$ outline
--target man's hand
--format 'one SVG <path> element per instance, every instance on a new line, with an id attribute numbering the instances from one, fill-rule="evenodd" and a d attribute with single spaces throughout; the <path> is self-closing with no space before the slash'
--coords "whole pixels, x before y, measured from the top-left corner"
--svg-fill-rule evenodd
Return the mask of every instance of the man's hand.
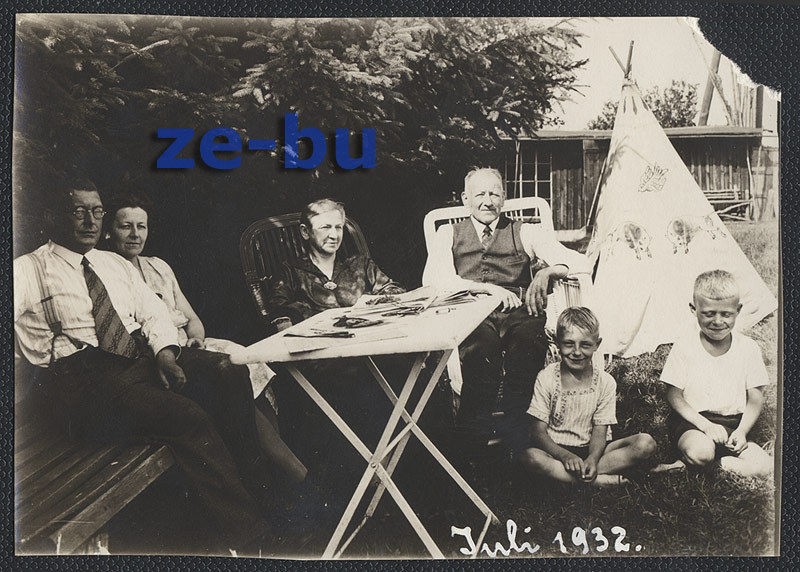
<path id="1" fill-rule="evenodd" d="M 186 384 L 186 377 L 181 367 L 176 362 L 176 353 L 172 346 L 167 346 L 159 351 L 156 357 L 156 361 L 160 380 L 165 390 L 175 389 L 179 390 Z"/>
<path id="2" fill-rule="evenodd" d="M 187 340 L 186 346 L 201 349 L 205 349 L 205 344 L 203 339 L 198 338 L 194 337 Z"/>
<path id="3" fill-rule="evenodd" d="M 585 466 L 584 461 L 578 456 L 572 453 L 567 453 L 561 460 L 562 463 L 566 471 L 574 476 L 574 477 L 582 480 Z"/>
<path id="4" fill-rule="evenodd" d="M 725 443 L 725 445 L 733 454 L 737 456 L 748 447 L 746 436 L 743 432 L 738 429 L 732 432 Z"/>
<path id="5" fill-rule="evenodd" d="M 592 482 L 597 476 L 597 462 L 593 457 L 588 457 L 584 462 L 583 473 L 582 471 L 581 479 L 585 482 Z"/>
<path id="6" fill-rule="evenodd" d="M 551 281 L 566 277 L 569 271 L 566 265 L 557 265 L 550 267 L 544 268 L 537 271 L 525 294 L 525 305 L 528 311 L 529 315 L 537 316 L 545 310 L 547 306 L 547 295 Z"/>
<path id="7" fill-rule="evenodd" d="M 709 422 L 703 429 L 703 432 L 717 444 L 721 445 L 725 444 L 728 440 L 728 435 L 726 429 L 721 425 Z"/>
<path id="8" fill-rule="evenodd" d="M 501 298 L 502 302 L 502 311 L 506 312 L 516 308 L 522 305 L 522 302 L 518 296 L 512 292 L 498 285 L 486 284 L 485 287 L 487 292 L 492 295 Z"/>

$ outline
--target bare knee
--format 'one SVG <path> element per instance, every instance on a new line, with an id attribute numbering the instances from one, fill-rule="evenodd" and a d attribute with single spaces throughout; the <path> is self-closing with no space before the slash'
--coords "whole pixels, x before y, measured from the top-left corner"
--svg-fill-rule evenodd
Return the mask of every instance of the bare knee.
<path id="1" fill-rule="evenodd" d="M 697 466 L 704 466 L 715 460 L 715 447 L 713 442 L 706 443 L 702 442 L 693 441 L 685 444 L 679 444 L 679 448 L 684 457 L 685 461 L 689 464 Z"/>
<path id="2" fill-rule="evenodd" d="M 637 459 L 646 459 L 651 457 L 655 454 L 657 447 L 655 439 L 650 435 L 646 433 L 640 433 L 635 436 L 632 446 L 634 454 Z"/>
<path id="3" fill-rule="evenodd" d="M 542 451 L 534 448 L 530 448 L 519 454 L 519 459 L 521 463 L 529 472 L 536 473 L 544 473 L 547 464 L 552 458 Z"/>

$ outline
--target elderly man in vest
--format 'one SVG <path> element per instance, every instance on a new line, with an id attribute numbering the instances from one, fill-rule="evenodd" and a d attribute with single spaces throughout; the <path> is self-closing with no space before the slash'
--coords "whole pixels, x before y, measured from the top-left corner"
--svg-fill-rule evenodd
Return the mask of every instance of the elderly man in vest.
<path id="1" fill-rule="evenodd" d="M 502 299 L 502 305 L 482 322 L 460 347 L 463 381 L 461 403 L 457 419 L 459 425 L 485 427 L 491 413 L 497 409 L 499 388 L 504 376 L 502 409 L 514 413 L 526 410 L 530 401 L 536 376 L 543 366 L 548 344 L 544 328 L 547 293 L 552 281 L 565 277 L 568 273 L 588 271 L 588 261 L 584 256 L 561 245 L 553 233 L 540 225 L 513 221 L 501 214 L 506 195 L 502 177 L 496 169 L 483 168 L 472 170 L 466 175 L 462 200 L 472 216 L 454 225 L 445 225 L 439 228 L 424 271 L 423 284 L 436 286 L 440 291 L 454 291 L 466 289 L 494 294 Z"/>
<path id="2" fill-rule="evenodd" d="M 42 407 L 50 403 L 66 417 L 71 433 L 80 438 L 110 442 L 159 442 L 167 444 L 193 487 L 209 520 L 217 525 L 221 547 L 257 554 L 263 541 L 271 541 L 272 531 L 263 517 L 256 498 L 263 500 L 268 477 L 257 439 L 252 396 L 247 368 L 232 365 L 225 355 L 188 347 L 180 348 L 177 333 L 164 303 L 152 292 L 132 265 L 117 254 L 96 250 L 105 211 L 96 187 L 89 181 L 53 181 L 53 197 L 44 211 L 51 239 L 35 251 L 14 260 L 14 317 L 17 352 L 40 370 Z"/>

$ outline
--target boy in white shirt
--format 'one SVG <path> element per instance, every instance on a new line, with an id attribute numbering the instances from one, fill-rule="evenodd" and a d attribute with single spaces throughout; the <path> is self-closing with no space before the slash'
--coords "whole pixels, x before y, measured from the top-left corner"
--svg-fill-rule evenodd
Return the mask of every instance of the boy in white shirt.
<path id="1" fill-rule="evenodd" d="M 732 274 L 722 269 L 701 273 L 695 281 L 693 299 L 690 307 L 697 317 L 700 331 L 677 341 L 669 354 L 660 379 L 667 384 L 667 400 L 673 410 L 668 421 L 671 436 L 684 462 L 697 467 L 707 465 L 719 457 L 721 468 L 745 475 L 767 474 L 772 470 L 773 460 L 760 446 L 747 440 L 747 435 L 760 415 L 763 403 L 763 387 L 768 385 L 768 376 L 759 347 L 753 340 L 733 329 L 741 307 L 738 287 Z"/>

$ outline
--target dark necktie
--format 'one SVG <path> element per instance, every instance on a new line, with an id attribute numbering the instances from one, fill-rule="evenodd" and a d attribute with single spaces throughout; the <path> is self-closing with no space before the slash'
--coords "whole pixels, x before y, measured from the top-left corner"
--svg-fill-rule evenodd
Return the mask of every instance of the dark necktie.
<path id="1" fill-rule="evenodd" d="M 134 358 L 138 356 L 138 350 L 136 342 L 128 332 L 123 324 L 119 315 L 113 306 L 106 289 L 103 283 L 91 267 L 89 261 L 84 257 L 81 262 L 84 268 L 84 276 L 93 305 L 92 312 L 94 317 L 99 348 L 105 351 L 126 357 Z"/>
<path id="2" fill-rule="evenodd" d="M 485 225 L 482 235 L 481 241 L 482 246 L 485 251 L 488 247 L 492 236 L 492 230 L 489 225 Z"/>

